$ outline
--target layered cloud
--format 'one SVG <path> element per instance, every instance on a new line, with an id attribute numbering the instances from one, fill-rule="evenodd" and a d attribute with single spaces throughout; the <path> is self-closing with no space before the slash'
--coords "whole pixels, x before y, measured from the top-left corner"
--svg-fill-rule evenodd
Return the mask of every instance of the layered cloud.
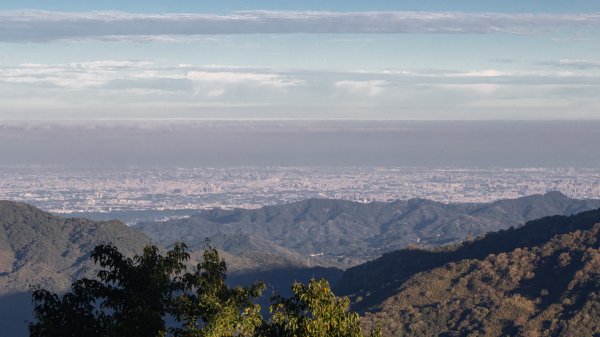
<path id="1" fill-rule="evenodd" d="M 211 66 L 193 67 L 189 65 L 179 65 L 175 67 L 164 67 L 157 66 L 151 61 L 126 60 L 126 61 L 108 60 L 101 61 L 60 64 L 36 64 L 28 63 L 17 66 L 0 68 L 0 82 L 11 83 L 20 83 L 76 89 L 97 88 L 95 89 L 109 88 L 116 83 L 120 84 L 119 88 L 129 87 L 134 89 L 138 85 L 142 84 L 146 85 L 150 82 L 162 82 L 161 90 L 171 91 L 175 89 L 182 88 L 181 84 L 203 83 L 212 85 L 227 84 L 248 84 L 276 88 L 285 88 L 303 84 L 300 80 L 273 73 L 261 72 L 251 69 Z"/>
<path id="2" fill-rule="evenodd" d="M 45 42 L 57 40 L 84 40 L 88 39 L 142 41 L 177 41 L 183 38 L 200 38 L 204 35 L 273 33 L 277 34 L 298 33 L 472 33 L 480 34 L 493 33 L 528 34 L 551 30 L 561 27 L 600 27 L 600 13 L 564 14 L 517 14 L 495 13 L 431 12 L 339 12 L 253 11 L 237 12 L 227 15 L 195 14 L 182 13 L 174 14 L 134 14 L 122 12 L 95 12 L 73 13 L 26 10 L 0 12 L 0 42 Z"/>
<path id="3" fill-rule="evenodd" d="M 538 109 L 558 118 L 563 114 L 576 113 L 586 118 L 594 117 L 600 107 L 600 77 L 596 70 L 576 69 L 567 72 L 545 66 L 527 71 L 496 69 L 475 69 L 471 71 L 399 69 L 375 71 L 332 71 L 265 69 L 231 66 L 182 64 L 166 65 L 147 60 L 103 60 L 103 61 L 54 64 L 38 64 L 28 63 L 15 66 L 0 67 L 0 118 L 19 118 L 16 111 L 29 110 L 32 116 L 40 116 L 49 111 L 73 111 L 66 117 L 83 116 L 87 110 L 95 116 L 112 116 L 147 117 L 153 114 L 166 118 L 181 116 L 189 117 L 220 116 L 221 109 L 244 109 L 228 113 L 229 117 L 240 118 L 246 116 L 293 117 L 420 118 L 476 117 L 486 113 L 514 118 L 526 110 L 531 118 Z"/>

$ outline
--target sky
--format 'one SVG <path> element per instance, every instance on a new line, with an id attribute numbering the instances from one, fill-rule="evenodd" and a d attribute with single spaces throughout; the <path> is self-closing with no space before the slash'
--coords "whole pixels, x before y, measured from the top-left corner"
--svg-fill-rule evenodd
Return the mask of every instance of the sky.
<path id="1" fill-rule="evenodd" d="M 323 119 L 474 120 L 521 119 L 600 119 L 600 2 L 596 1 L 306 1 L 135 1 L 121 0 L 87 1 L 4 0 L 0 4 L 0 120 L 52 120 Z"/>

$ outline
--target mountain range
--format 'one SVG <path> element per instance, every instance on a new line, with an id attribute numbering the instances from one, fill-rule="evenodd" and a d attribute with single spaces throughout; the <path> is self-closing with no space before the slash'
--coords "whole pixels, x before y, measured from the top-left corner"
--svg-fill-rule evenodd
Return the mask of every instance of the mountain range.
<path id="1" fill-rule="evenodd" d="M 0 331 L 14 337 L 27 335 L 25 320 L 32 318 L 30 286 L 40 286 L 55 291 L 65 290 L 74 279 L 92 274 L 94 267 L 89 260 L 89 253 L 95 245 L 111 243 L 130 256 L 141 252 L 145 245 L 152 243 L 168 249 L 175 241 L 185 241 L 189 246 L 193 264 L 198 260 L 209 239 L 212 246 L 218 248 L 229 266 L 229 282 L 246 284 L 259 280 L 266 281 L 270 290 L 261 301 L 266 303 L 271 292 L 284 293 L 295 280 L 306 282 L 311 277 L 326 277 L 335 287 L 335 291 L 352 299 L 353 309 L 367 314 L 364 319 L 366 328 L 398 319 L 409 322 L 396 299 L 427 287 L 431 279 L 422 277 L 454 263 L 460 271 L 445 276 L 448 284 L 459 284 L 476 269 L 477 264 L 492 258 L 490 254 L 509 253 L 521 247 L 538 247 L 548 243 L 553 237 L 578 231 L 583 233 L 569 258 L 573 261 L 581 257 L 593 235 L 583 231 L 591 231 L 597 214 L 545 219 L 542 225 L 519 226 L 529 220 L 555 214 L 566 215 L 600 207 L 600 200 L 574 200 L 556 192 L 484 204 L 446 204 L 420 199 L 382 203 L 363 204 L 336 200 L 310 200 L 252 210 L 217 210 L 201 211 L 188 218 L 161 222 L 142 223 L 132 228 L 119 221 L 93 221 L 85 219 L 59 217 L 25 204 L 0 200 Z M 439 299 L 443 292 L 432 292 L 431 299 L 442 308 L 455 308 Z M 528 269 L 534 270 L 550 264 L 536 251 L 530 259 L 543 262 Z M 505 296 L 512 291 L 521 291 L 519 287 L 506 288 L 499 296 Z M 391 325 L 388 334 L 404 333 Z M 429 311 L 414 305 L 410 312 Z M 401 293 L 414 283 L 412 292 Z M 481 235 L 490 231 L 499 231 L 494 234 Z M 554 294 L 555 289 L 547 287 L 550 294 Z M 365 264 L 359 264 L 373 258 L 377 259 Z M 527 311 L 531 318 L 536 310 Z M 537 289 L 534 283 L 528 287 Z"/>
<path id="2" fill-rule="evenodd" d="M 543 195 L 535 195 L 489 203 L 460 203 L 448 204 L 422 199 L 390 202 L 360 203 L 340 200 L 312 199 L 287 204 L 263 207 L 259 209 L 241 209 L 227 210 L 217 209 L 202 211 L 187 218 L 160 222 L 139 223 L 135 227 L 148 235 L 154 242 L 167 247 L 178 241 L 183 241 L 193 246 L 204 243 L 207 238 L 213 240 L 218 248 L 221 243 L 235 241 L 234 249 L 241 245 L 251 245 L 254 252 L 271 253 L 291 263 L 302 261 L 315 265 L 330 266 L 344 269 L 377 258 L 382 254 L 412 245 L 430 247 L 459 242 L 468 237 L 521 225 L 527 221 L 550 215 L 568 215 L 600 207 L 600 200 L 582 200 L 572 199 L 559 192 L 550 192 Z M 225 251 L 230 252 L 229 248 L 223 246 Z M 240 252 L 231 251 L 235 256 Z"/>

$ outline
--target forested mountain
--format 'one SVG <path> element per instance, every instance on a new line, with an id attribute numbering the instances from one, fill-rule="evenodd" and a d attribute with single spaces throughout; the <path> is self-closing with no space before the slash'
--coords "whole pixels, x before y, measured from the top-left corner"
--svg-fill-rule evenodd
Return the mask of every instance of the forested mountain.
<path id="1" fill-rule="evenodd" d="M 128 257 L 141 253 L 145 245 L 151 244 L 151 239 L 142 232 L 130 227 L 119 221 L 109 221 L 97 222 L 84 219 L 59 217 L 25 204 L 0 200 L 0 334 L 15 337 L 27 335 L 25 320 L 32 319 L 31 287 L 42 287 L 52 291 L 60 292 L 67 289 L 75 279 L 93 275 L 95 267 L 89 258 L 89 254 L 98 244 L 112 244 Z M 221 254 L 228 264 L 231 284 L 250 283 L 260 280 L 267 284 L 268 292 L 260 299 L 261 303 L 267 303 L 272 291 L 288 292 L 290 284 L 296 280 L 306 281 L 312 277 L 324 277 L 333 282 L 339 278 L 341 271 L 334 268 L 307 268 L 305 257 L 260 238 L 241 234 L 213 236 L 211 244 L 229 250 Z M 190 244 L 190 265 L 199 262 L 207 244 L 202 240 Z"/>
<path id="2" fill-rule="evenodd" d="M 130 255 L 141 252 L 144 246 L 150 242 L 149 238 L 142 233 L 131 228 L 118 221 L 98 222 L 82 219 L 57 217 L 26 204 L 4 201 L 0 201 L 0 293 L 19 290 L 27 290 L 30 285 L 39 285 L 53 289 L 61 289 L 70 285 L 72 278 L 81 272 L 88 262 L 87 255 L 97 245 L 103 243 L 112 243 Z"/>
<path id="3" fill-rule="evenodd" d="M 600 332 L 600 209 L 568 217 L 554 216 L 532 221 L 520 228 L 491 233 L 482 238 L 458 245 L 431 250 L 407 249 L 387 254 L 378 259 L 346 271 L 335 290 L 338 295 L 348 295 L 353 299 L 353 309 L 367 313 L 364 322 L 366 329 L 381 327 L 386 336 L 598 336 Z"/>
<path id="4" fill-rule="evenodd" d="M 141 252 L 144 246 L 150 243 L 150 239 L 142 233 L 133 229 L 118 221 L 98 222 L 81 219 L 57 217 L 29 205 L 0 200 L 0 334 L 8 336 L 23 336 L 26 332 L 25 320 L 32 318 L 31 296 L 29 292 L 31 286 L 39 286 L 56 291 L 61 291 L 69 287 L 74 279 L 90 273 L 93 266 L 88 257 L 91 250 L 98 244 L 111 243 L 117 246 L 126 254 L 131 255 Z"/>
<path id="5" fill-rule="evenodd" d="M 216 243 L 220 237 L 232 235 L 250 238 L 263 242 L 265 253 L 285 250 L 304 256 L 322 254 L 312 257 L 313 264 L 328 266 L 347 267 L 378 257 L 383 253 L 403 248 L 410 244 L 434 246 L 461 241 L 469 235 L 475 236 L 488 232 L 520 225 L 530 220 L 550 215 L 568 215 L 600 207 L 600 200 L 578 200 L 569 198 L 558 192 L 550 192 L 543 195 L 535 195 L 509 200 L 503 200 L 491 203 L 465 203 L 447 204 L 420 199 L 387 203 L 375 203 L 365 204 L 347 201 L 314 199 L 251 210 L 240 209 L 230 210 L 217 209 L 199 212 L 189 218 L 160 222 L 141 223 L 136 226 L 162 245 L 169 246 L 178 241 L 184 241 L 190 244 L 203 243 L 206 238 L 213 238 Z"/>
<path id="6" fill-rule="evenodd" d="M 565 312 L 576 310 L 575 317 L 585 324 L 592 323 L 576 313 L 584 311 L 595 318 L 594 284 L 585 282 L 590 298 L 584 298 L 578 287 L 580 277 L 598 279 L 590 270 L 597 265 L 586 258 L 599 246 L 592 240 L 599 230 L 592 225 L 600 221 L 600 211 L 590 211 L 571 217 L 557 216 L 529 222 L 526 226 L 488 234 L 482 238 L 431 250 L 418 249 L 462 240 L 469 234 L 474 235 L 496 229 L 517 226 L 528 219 L 550 214 L 568 214 L 600 206 L 598 200 L 574 200 L 555 192 L 546 194 L 485 204 L 445 204 L 419 199 L 389 203 L 364 204 L 332 200 L 312 200 L 254 210 L 214 210 L 199 213 L 190 218 L 162 223 L 146 223 L 139 226 L 149 236 L 118 221 L 96 222 L 84 219 L 57 217 L 28 205 L 5 201 L 0 201 L 0 330 L 12 336 L 23 336 L 25 332 L 23 321 L 31 317 L 30 285 L 42 286 L 55 291 L 65 290 L 74 279 L 90 274 L 89 252 L 98 244 L 112 243 L 128 256 L 139 252 L 150 242 L 169 248 L 175 241 L 185 241 L 190 247 L 191 263 L 197 263 L 209 237 L 213 246 L 219 248 L 228 264 L 231 284 L 265 281 L 267 285 L 266 299 L 273 291 L 280 292 L 296 280 L 305 282 L 312 277 L 325 277 L 333 283 L 340 279 L 341 270 L 322 266 L 350 266 L 370 257 L 421 240 L 412 248 L 387 253 L 377 260 L 349 269 L 335 287 L 336 294 L 350 296 L 355 310 L 368 314 L 363 322 L 369 328 L 385 322 L 384 333 L 393 334 L 407 333 L 418 320 L 452 312 L 445 320 L 450 325 L 428 325 L 428 330 L 413 330 L 420 333 L 462 331 L 466 317 L 475 322 L 480 318 L 478 308 L 485 307 L 491 320 L 474 326 L 481 330 L 501 325 L 505 332 L 521 331 L 522 326 L 503 325 L 502 321 L 512 322 L 514 317 L 492 318 L 491 313 L 505 312 L 503 299 L 520 294 L 528 320 L 544 325 L 556 323 L 537 320 L 536 315 L 553 315 L 558 316 L 560 329 L 572 319 Z M 483 289 L 493 288 L 492 295 L 470 294 L 466 290 Z M 560 289 L 543 282 L 553 277 L 559 280 Z M 454 315 L 457 303 L 472 308 Z M 512 276 L 506 268 L 527 264 Z M 478 274 L 480 267 L 489 265 L 490 274 Z M 567 309 L 564 299 L 571 299 L 575 304 Z M 456 297 L 443 297 L 447 290 Z M 556 261 L 565 267 L 553 267 Z M 320 257 L 311 253 L 326 253 Z M 534 298 L 533 293 L 545 294 Z"/>

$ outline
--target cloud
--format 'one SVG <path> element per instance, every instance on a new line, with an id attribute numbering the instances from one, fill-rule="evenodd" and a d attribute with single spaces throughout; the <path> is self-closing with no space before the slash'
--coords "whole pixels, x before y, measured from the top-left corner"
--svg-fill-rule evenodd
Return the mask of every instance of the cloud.
<path id="1" fill-rule="evenodd" d="M 380 95 L 384 91 L 384 87 L 386 84 L 386 82 L 381 80 L 359 81 L 350 80 L 336 81 L 334 85 L 337 88 L 347 91 L 353 94 L 365 95 L 373 97 Z"/>
<path id="2" fill-rule="evenodd" d="M 440 12 L 321 12 L 299 11 L 253 11 L 235 12 L 225 15 L 178 13 L 172 14 L 136 14 L 121 12 L 89 12 L 75 13 L 26 10 L 0 12 L 0 42 L 47 42 L 57 40 L 86 40 L 93 39 L 113 41 L 118 40 L 145 42 L 150 41 L 176 42 L 182 39 L 203 39 L 202 35 L 272 33 L 282 34 L 293 33 L 475 33 L 479 34 L 494 33 L 529 34 L 552 30 L 565 26 L 600 27 L 600 13 L 562 14 L 531 14 Z"/>
<path id="3" fill-rule="evenodd" d="M 0 116 L 18 116 L 20 111 L 35 116 L 64 116 L 98 116 L 115 115 L 129 117 L 145 116 L 146 111 L 153 116 L 181 117 L 216 116 L 221 113 L 227 116 L 284 116 L 307 113 L 313 116 L 364 116 L 375 108 L 383 114 L 430 112 L 435 116 L 440 111 L 460 111 L 480 105 L 486 109 L 503 108 L 513 102 L 517 106 L 528 99 L 539 101 L 538 107 L 555 107 L 555 99 L 571 104 L 572 109 L 590 109 L 600 106 L 596 93 L 600 87 L 600 79 L 594 71 L 573 69 L 542 69 L 523 71 L 498 68 L 444 69 L 391 69 L 379 71 L 273 69 L 214 64 L 202 65 L 178 63 L 166 64 L 162 61 L 140 60 L 101 60 L 92 62 L 78 62 L 55 64 L 22 64 L 18 66 L 0 67 Z"/>
<path id="4" fill-rule="evenodd" d="M 47 88 L 52 87 L 70 89 L 146 89 L 172 91 L 188 91 L 193 87 L 200 88 L 201 92 L 211 92 L 210 96 L 221 96 L 232 88 L 248 87 L 254 90 L 270 90 L 277 94 L 288 89 L 308 91 L 321 91 L 333 88 L 339 92 L 347 92 L 364 96 L 376 96 L 392 92 L 405 85 L 454 84 L 486 84 L 513 85 L 531 84 L 544 85 L 553 84 L 600 85 L 600 80 L 596 73 L 587 69 L 594 67 L 600 68 L 600 64 L 583 60 L 561 60 L 560 64 L 575 69 L 548 69 L 521 71 L 498 69 L 475 69 L 462 71 L 443 69 L 386 69 L 379 71 L 353 70 L 343 71 L 319 71 L 274 69 L 212 64 L 202 65 L 185 64 L 159 65 L 149 60 L 102 60 L 90 62 L 77 62 L 58 64 L 44 64 L 26 63 L 16 66 L 0 67 L 0 83 L 25 84 Z"/>
<path id="5" fill-rule="evenodd" d="M 119 79 L 137 74 L 141 74 L 154 64 L 149 61 L 126 61 L 104 60 L 103 61 L 85 62 L 61 64 L 38 64 L 28 63 L 15 67 L 6 67 L 0 68 L 0 82 L 52 85 L 52 86 L 75 89 L 102 85 L 112 80 Z"/>
<path id="6" fill-rule="evenodd" d="M 455 73 L 449 74 L 446 76 L 453 77 L 477 77 L 475 78 L 484 77 L 482 78 L 491 77 L 499 77 L 508 76 L 512 75 L 510 73 L 497 70 L 493 69 L 489 69 L 487 70 L 478 71 L 474 71 L 463 73 Z"/>
<path id="7" fill-rule="evenodd" d="M 583 59 L 560 59 L 562 60 L 551 62 L 540 62 L 541 65 L 551 66 L 555 67 L 575 69 L 579 70 L 600 69 L 600 61 L 595 61 Z"/>
<path id="8" fill-rule="evenodd" d="M 298 85 L 301 81 L 294 79 L 288 79 L 276 74 L 254 73 L 223 71 L 191 71 L 186 74 L 186 78 L 194 81 L 207 82 L 237 83 L 252 82 L 256 84 L 281 88 Z"/>
<path id="9" fill-rule="evenodd" d="M 240 84 L 257 85 L 281 89 L 303 84 L 301 80 L 279 74 L 263 72 L 258 72 L 252 69 L 211 65 L 204 67 L 194 67 L 190 65 L 179 65 L 175 67 L 157 67 L 152 61 L 138 60 L 105 60 L 101 61 L 60 64 L 24 64 L 14 67 L 0 67 L 0 82 L 33 84 L 72 89 L 82 89 L 92 87 L 102 87 L 106 89 L 146 89 L 172 91 L 178 88 L 187 88 L 195 83 L 205 86 Z M 223 88 L 209 90 L 209 96 L 219 96 L 223 94 Z"/>

